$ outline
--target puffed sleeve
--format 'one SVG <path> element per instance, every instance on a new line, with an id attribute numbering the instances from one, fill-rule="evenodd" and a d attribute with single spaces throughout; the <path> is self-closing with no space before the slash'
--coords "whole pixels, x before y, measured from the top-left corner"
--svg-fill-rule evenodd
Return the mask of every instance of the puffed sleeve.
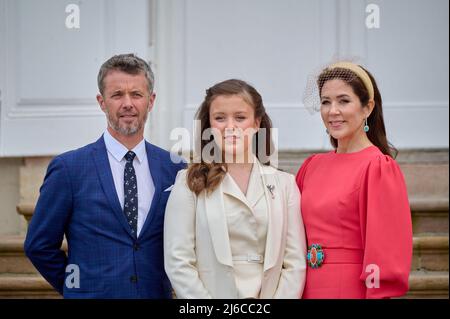
<path id="1" fill-rule="evenodd" d="M 307 170 L 309 163 L 311 162 L 315 155 L 312 155 L 306 159 L 303 163 L 298 172 L 296 176 L 296 182 L 299 188 L 300 192 L 304 191 L 303 190 L 303 184 L 304 180 Z"/>
<path id="2" fill-rule="evenodd" d="M 197 259 L 195 248 L 195 239 L 196 201 L 195 194 L 188 188 L 186 180 L 187 170 L 185 169 L 178 172 L 175 183 L 168 200 L 165 212 L 164 229 L 164 258 L 165 270 L 178 299 L 210 299 L 211 296 L 201 281 L 196 267 Z"/>
<path id="3" fill-rule="evenodd" d="M 411 215 L 406 186 L 403 175 L 397 163 L 389 156 L 381 155 L 371 161 L 363 176 L 360 191 L 359 206 L 362 236 L 364 247 L 364 257 L 362 273 L 360 279 L 365 282 L 367 288 L 366 293 L 366 298 L 386 298 L 404 295 L 408 290 L 408 282 L 411 265 L 413 247 L 412 243 L 413 237 Z"/>

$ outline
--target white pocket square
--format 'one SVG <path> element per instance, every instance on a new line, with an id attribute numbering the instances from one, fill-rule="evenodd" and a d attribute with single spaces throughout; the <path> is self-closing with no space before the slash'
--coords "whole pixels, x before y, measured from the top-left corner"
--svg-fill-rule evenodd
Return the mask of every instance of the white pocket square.
<path id="1" fill-rule="evenodd" d="M 174 186 L 175 185 L 171 185 L 171 186 L 167 188 L 162 192 L 168 192 L 172 190 Z"/>

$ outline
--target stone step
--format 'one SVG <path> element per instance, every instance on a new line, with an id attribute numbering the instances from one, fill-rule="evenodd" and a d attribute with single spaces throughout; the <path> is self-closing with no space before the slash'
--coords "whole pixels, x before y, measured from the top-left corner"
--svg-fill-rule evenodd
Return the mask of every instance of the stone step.
<path id="1" fill-rule="evenodd" d="M 412 266 L 412 270 L 448 271 L 449 267 L 448 251 L 449 247 L 449 239 L 448 235 L 441 235 L 425 236 L 423 235 L 415 236 L 413 240 L 414 246 L 414 252 Z M 17 236 L 10 237 L 9 236 L 0 237 L 0 273 L 32 274 L 37 272 L 35 268 L 24 254 L 23 246 L 24 238 Z M 67 250 L 65 242 L 62 249 Z"/>
<path id="2" fill-rule="evenodd" d="M 30 299 L 32 298 L 47 299 L 62 298 L 44 278 L 37 274 L 0 274 L 0 299 L 18 298 L 22 299 L 23 298 Z"/>
<path id="3" fill-rule="evenodd" d="M 23 246 L 24 242 L 24 237 L 16 236 L 2 236 L 0 239 L 0 274 L 38 274 L 36 269 L 25 255 Z M 67 246 L 65 240 L 63 243 L 63 249 L 67 251 Z"/>
<path id="4" fill-rule="evenodd" d="M 428 198 L 414 198 L 410 199 L 410 205 L 412 213 L 413 231 L 415 235 L 422 234 L 430 234 L 434 233 L 447 234 L 449 233 L 449 198 Z"/>
<path id="5" fill-rule="evenodd" d="M 40 275 L 26 274 L 14 275 L 8 274 L 0 274 L 0 298 L 62 298 Z M 410 288 L 409 292 L 403 298 L 448 298 L 449 275 L 448 272 L 436 272 L 416 271 L 411 273 L 409 280 Z"/>
<path id="6" fill-rule="evenodd" d="M 434 233 L 449 234 L 449 200 L 448 196 L 446 198 L 440 197 L 428 197 L 424 198 L 420 197 L 414 197 L 410 198 L 410 203 L 413 225 L 413 231 L 415 235 L 422 233 Z M 17 207 L 17 212 L 25 217 L 25 219 L 29 222 L 34 212 L 35 204 L 19 204 Z"/>
<path id="7" fill-rule="evenodd" d="M 415 236 L 413 239 L 413 252 L 414 250 L 412 265 L 412 270 L 446 271 L 449 271 L 449 238 L 447 233 L 447 236 Z"/>
<path id="8" fill-rule="evenodd" d="M 428 271 L 415 271 L 410 274 L 409 282 L 410 288 L 408 294 L 402 298 L 409 298 L 413 299 L 418 298 L 441 298 L 448 299 L 449 297 L 448 288 L 449 290 L 449 275 L 448 271 L 444 272 Z"/>
<path id="9" fill-rule="evenodd" d="M 36 269 L 25 255 L 23 245 L 24 241 L 24 237 L 15 236 L 13 237 L 5 236 L 0 238 L 0 274 L 11 273 L 30 274 L 37 273 Z"/>

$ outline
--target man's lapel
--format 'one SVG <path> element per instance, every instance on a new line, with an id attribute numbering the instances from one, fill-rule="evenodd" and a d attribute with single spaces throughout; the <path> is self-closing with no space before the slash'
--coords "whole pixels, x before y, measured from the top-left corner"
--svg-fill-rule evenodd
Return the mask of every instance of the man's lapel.
<path id="1" fill-rule="evenodd" d="M 114 181 L 111 170 L 110 164 L 108 158 L 107 150 L 102 136 L 94 145 L 93 154 L 94 160 L 101 185 L 105 194 L 111 206 L 114 213 L 119 221 L 130 236 L 134 237 L 131 232 L 131 229 L 128 224 L 125 216 L 122 210 L 115 187 Z"/>
<path id="2" fill-rule="evenodd" d="M 161 195 L 162 189 L 162 178 L 161 174 L 162 164 L 160 159 L 156 151 L 150 143 L 145 142 L 147 157 L 150 173 L 155 189 L 151 204 L 151 206 L 146 219 L 140 233 L 140 237 L 146 235 L 146 230 L 149 226 L 154 218 L 155 217 Z"/>

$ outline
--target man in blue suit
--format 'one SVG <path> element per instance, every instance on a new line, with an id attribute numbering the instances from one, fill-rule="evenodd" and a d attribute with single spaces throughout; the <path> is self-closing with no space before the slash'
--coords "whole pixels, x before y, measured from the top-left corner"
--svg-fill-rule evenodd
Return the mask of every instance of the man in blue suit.
<path id="1" fill-rule="evenodd" d="M 171 286 L 164 270 L 163 245 L 163 222 L 166 203 L 177 172 L 185 166 L 181 159 L 145 141 L 143 136 L 144 126 L 155 99 L 153 74 L 147 62 L 132 54 L 113 56 L 103 64 L 98 75 L 99 94 L 96 99 L 106 115 L 108 126 L 102 137 L 91 144 L 55 157 L 49 165 L 25 242 L 25 253 L 43 277 L 65 298 L 171 298 Z M 69 250 L 67 257 L 61 246 L 65 234 Z"/>

